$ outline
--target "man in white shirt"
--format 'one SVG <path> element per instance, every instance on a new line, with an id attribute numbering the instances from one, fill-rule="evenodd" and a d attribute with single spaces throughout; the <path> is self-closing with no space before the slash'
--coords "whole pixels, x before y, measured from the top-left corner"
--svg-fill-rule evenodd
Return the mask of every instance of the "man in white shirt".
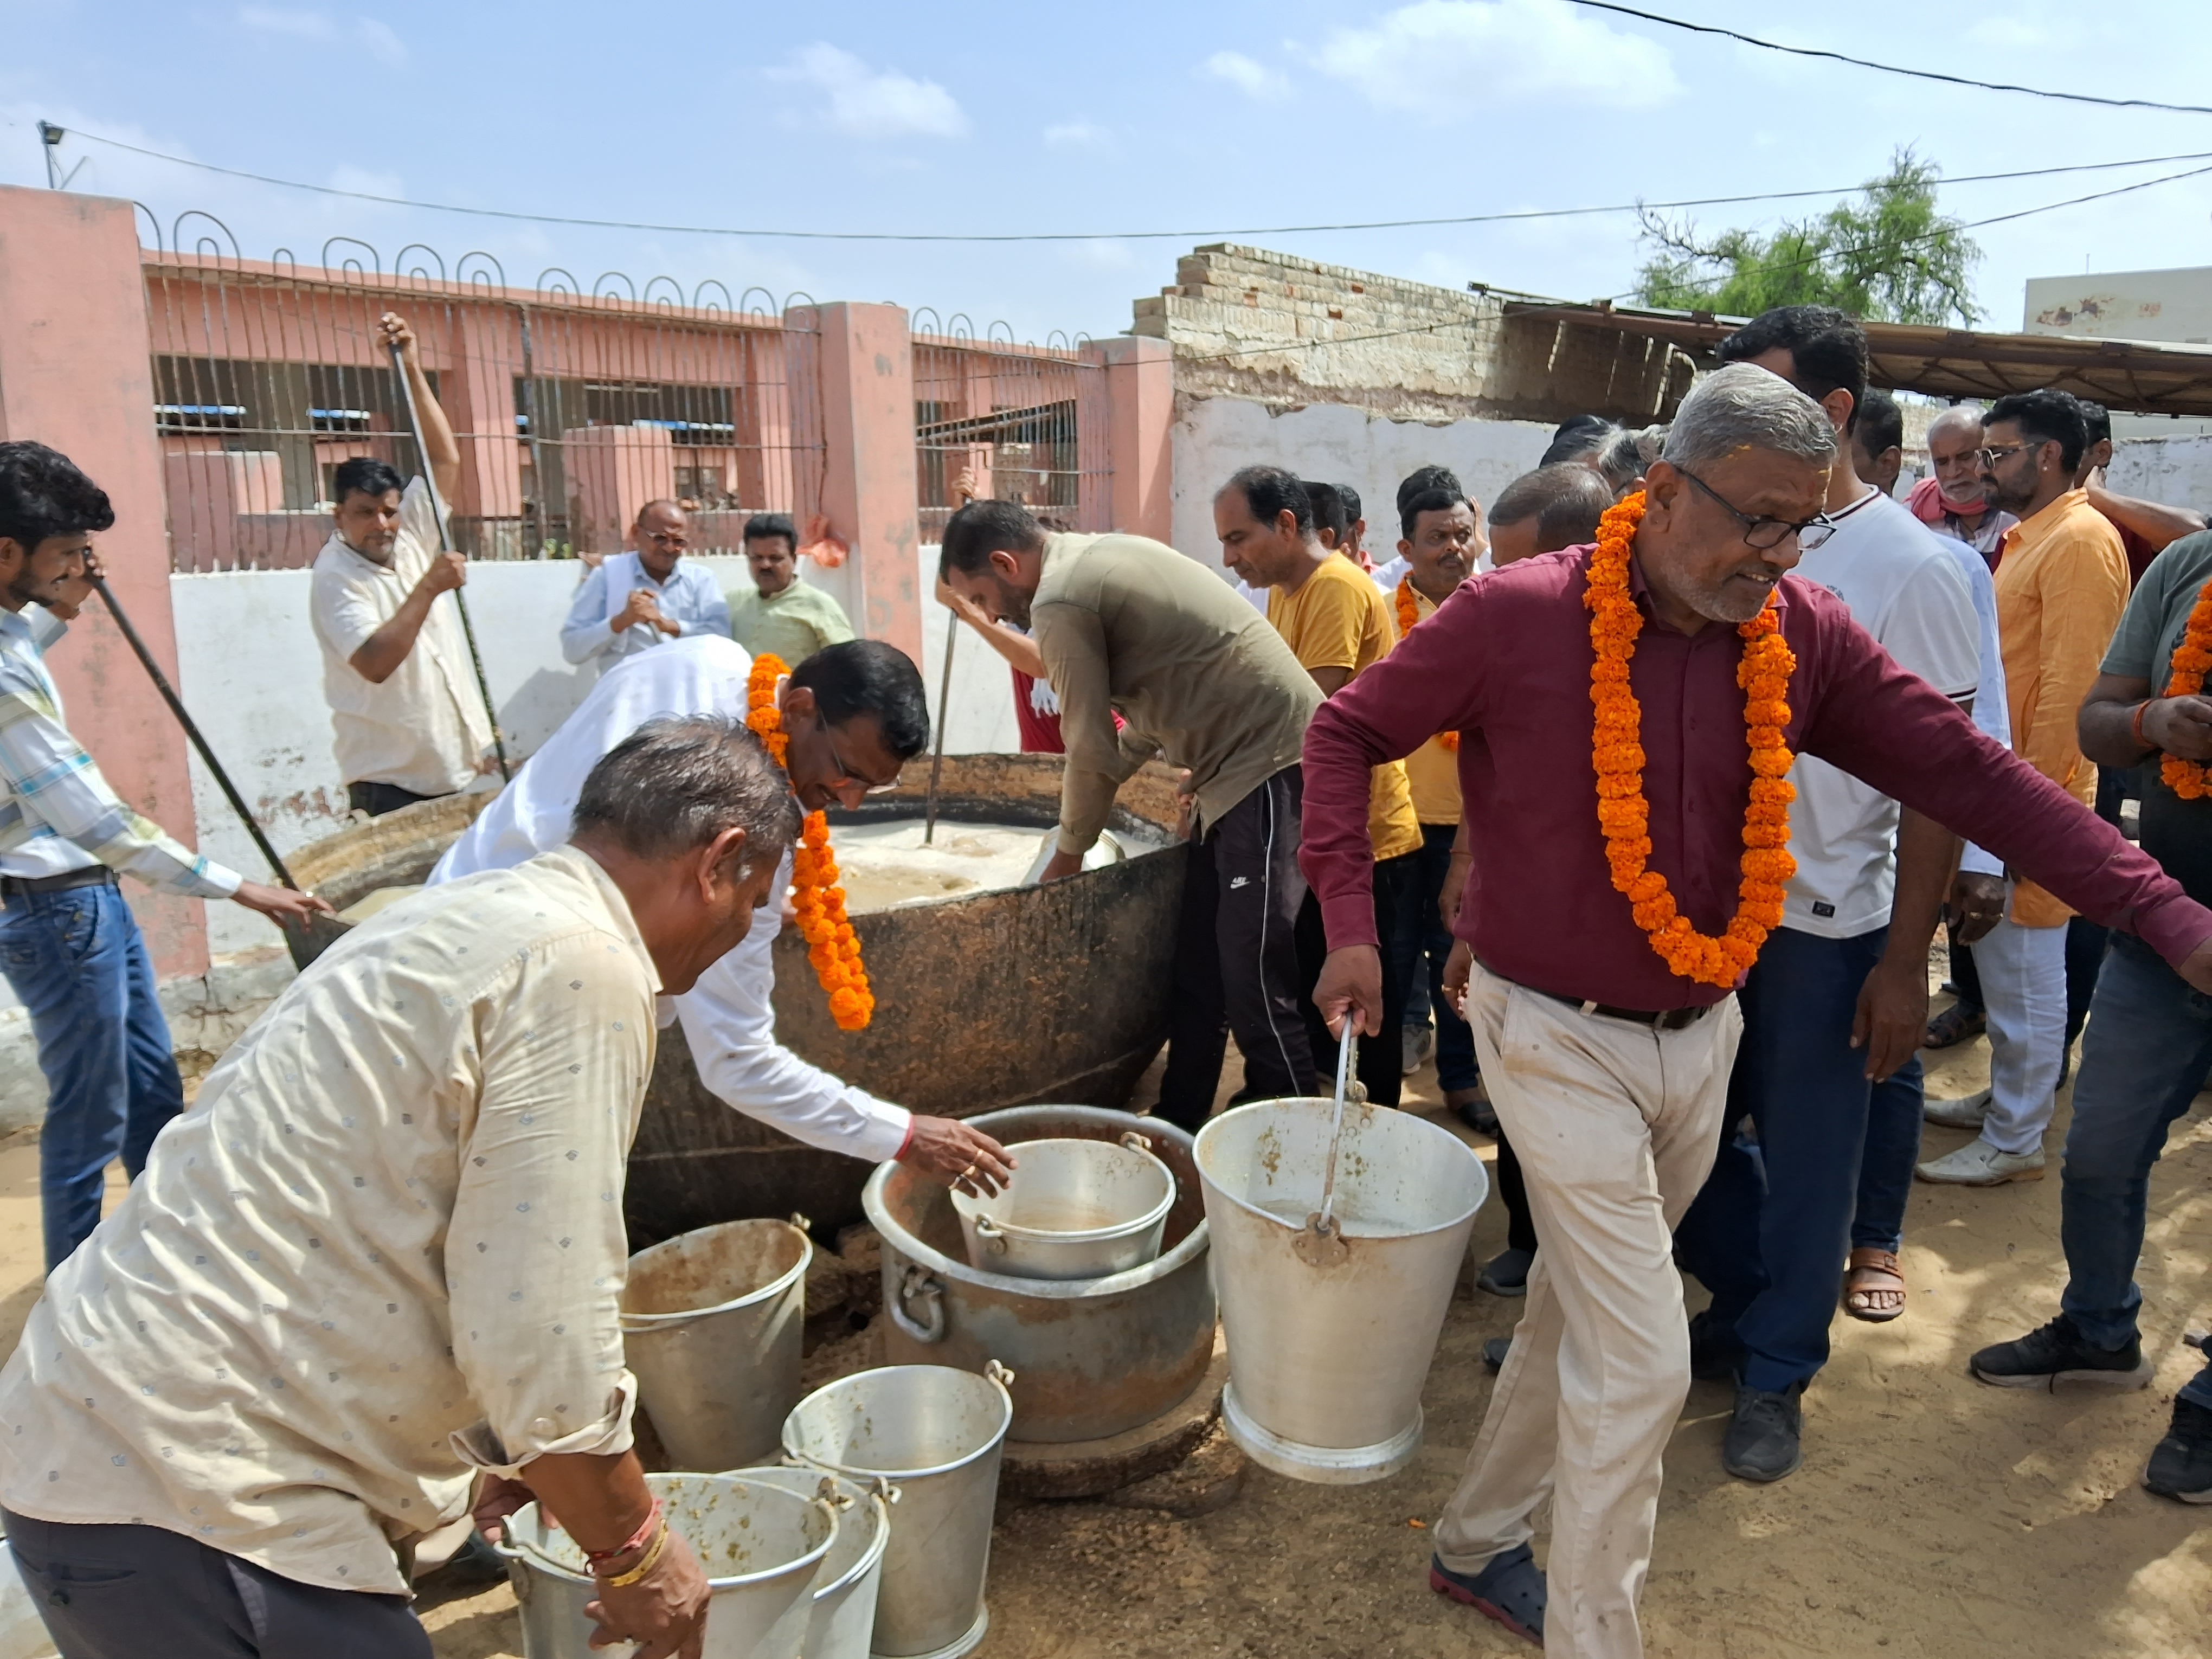
<path id="1" fill-rule="evenodd" d="M 108 496 L 64 456 L 41 443 L 0 442 L 0 970 L 27 1013 L 49 1091 L 39 1150 L 46 1259 L 50 1271 L 68 1257 L 99 1223 L 106 1168 L 119 1157 L 134 1181 L 158 1132 L 183 1109 L 182 1088 L 144 939 L 119 888 L 121 873 L 187 897 L 232 900 L 283 924 L 329 907 L 307 895 L 251 882 L 183 847 L 121 801 L 65 725 L 59 692 L 44 662 L 100 574 L 91 540 L 114 523 Z"/>
<path id="2" fill-rule="evenodd" d="M 696 1655 L 709 1586 L 688 1544 L 665 1533 L 632 1446 L 636 1382 L 626 1366 L 619 1304 L 629 1250 L 618 1196 L 655 1054 L 655 994 L 683 991 L 745 933 L 799 829 L 782 775 L 738 720 L 659 720 L 629 737 L 582 784 L 571 846 L 408 899 L 356 929 L 303 972 L 219 1063 L 117 1212 L 50 1282 L 0 1380 L 0 1492 L 9 1545 L 40 1613 L 69 1659 L 430 1659 L 430 1641 L 408 1607 L 406 1557 L 422 1535 L 463 1515 L 479 1471 L 507 1478 L 478 1508 L 488 1521 L 537 1496 L 589 1558 L 599 1644 L 639 1642 L 647 1656 Z"/>
<path id="3" fill-rule="evenodd" d="M 332 711 L 337 762 L 354 810 L 376 817 L 422 799 L 459 792 L 489 763 L 493 728 L 472 672 L 457 599 L 442 598 L 466 582 L 466 559 L 442 548 L 435 512 L 424 479 L 404 480 L 386 462 L 359 456 L 338 465 L 333 479 L 334 531 L 314 562 L 310 614 L 324 662 L 325 692 Z M 450 501 L 459 480 L 459 448 L 420 363 L 414 335 L 401 318 L 386 312 L 379 325 L 383 342 L 399 346 L 421 422 L 423 452 L 443 500 Z"/>
<path id="4" fill-rule="evenodd" d="M 641 507 L 631 532 L 635 550 L 614 554 L 594 568 L 581 584 L 561 634 L 563 659 L 573 665 L 595 662 L 601 667 L 672 640 L 706 633 L 731 637 L 731 618 L 725 599 L 708 569 L 682 562 L 688 543 L 688 518 L 682 507 L 674 501 L 655 500 Z"/>
<path id="5" fill-rule="evenodd" d="M 696 988 L 673 1000 L 702 1083 L 725 1103 L 808 1144 L 872 1163 L 896 1158 L 951 1179 L 1002 1182 L 1009 1166 L 998 1143 L 953 1119 L 915 1115 L 810 1065 L 776 1041 L 772 1002 L 777 916 L 772 909 L 739 945 L 702 975 Z M 444 855 L 428 878 L 433 886 L 483 870 L 510 867 L 566 842 L 579 789 L 598 760 L 647 720 L 670 713 L 745 716 L 751 659 L 731 640 L 703 635 L 617 663 Z M 926 746 L 929 727 L 923 683 L 910 659 L 883 641 L 853 641 L 826 648 L 797 666 L 778 690 L 787 732 L 790 788 L 809 812 L 838 802 L 856 807 L 870 791 L 896 783 L 903 763 Z M 790 884 L 787 864 L 775 887 L 780 896 Z"/>
<path id="6" fill-rule="evenodd" d="M 1788 846 L 1797 869 L 1786 890 L 1784 925 L 1771 934 L 1739 994 L 1746 1026 L 1731 1078 L 1726 1136 L 1713 1172 L 1675 1233 L 1678 1259 L 1714 1293 L 1712 1305 L 1692 1323 L 1693 1369 L 1705 1376 L 1735 1375 L 1738 1397 L 1723 1444 L 1723 1466 L 1741 1480 L 1771 1482 L 1791 1474 L 1802 1462 L 1802 1392 L 1826 1360 L 1839 1272 L 1844 1267 L 1857 1202 L 1859 1173 L 1876 1089 L 1920 1090 L 1916 1050 L 1927 1018 L 1926 953 L 1960 855 L 1957 836 L 1812 756 L 1797 757 Z M 1768 368 L 1823 405 L 1840 438 L 1825 509 L 1833 533 L 1803 553 L 1795 574 L 1828 587 L 1901 665 L 1962 702 L 1978 695 L 1981 629 L 1970 589 L 1954 557 L 1899 506 L 1856 475 L 1848 440 L 1868 373 L 1864 334 L 1833 307 L 1793 305 L 1768 312 L 1720 343 L 1722 359 Z M 1733 1133 L 1747 1112 L 1757 1129 L 1755 1156 Z"/>

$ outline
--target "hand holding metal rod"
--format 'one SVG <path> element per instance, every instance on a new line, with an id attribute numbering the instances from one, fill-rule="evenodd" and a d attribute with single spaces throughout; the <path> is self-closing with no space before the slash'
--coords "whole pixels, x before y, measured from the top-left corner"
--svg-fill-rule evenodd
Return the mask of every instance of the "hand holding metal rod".
<path id="1" fill-rule="evenodd" d="M 400 344 L 394 341 L 387 344 L 394 374 L 403 392 L 412 436 L 423 468 L 422 477 L 429 495 L 440 540 L 439 552 L 452 548 L 447 507 L 439 489 L 422 438 L 422 428 L 413 385 Z M 453 591 L 476 679 L 491 728 L 498 769 L 503 781 L 511 779 L 511 772 L 499 728 L 497 710 L 493 700 L 464 594 L 457 588 Z"/>

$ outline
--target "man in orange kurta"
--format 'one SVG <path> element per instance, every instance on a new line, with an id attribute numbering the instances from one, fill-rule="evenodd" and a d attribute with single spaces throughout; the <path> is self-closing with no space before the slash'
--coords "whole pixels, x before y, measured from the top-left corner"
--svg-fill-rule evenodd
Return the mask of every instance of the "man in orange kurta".
<path id="1" fill-rule="evenodd" d="M 2119 535 L 2073 481 L 2089 435 L 2081 407 L 2071 396 L 2047 390 L 2006 397 L 1985 417 L 1981 472 L 1988 501 L 2021 520 L 2006 533 L 1995 578 L 1998 618 L 2015 753 L 2087 805 L 2095 799 L 2096 769 L 2078 748 L 2075 716 L 2127 603 L 2130 577 Z M 2051 1117 L 2065 1045 L 2065 942 L 2072 910 L 2044 889 L 2018 878 L 2010 883 L 2004 919 L 1973 947 L 1988 1011 L 1991 1087 L 1966 1099 L 1928 1103 L 1929 1121 L 1978 1131 L 1973 1142 L 1917 1167 L 1923 1180 L 1977 1186 L 2042 1177 L 2042 1136 Z"/>

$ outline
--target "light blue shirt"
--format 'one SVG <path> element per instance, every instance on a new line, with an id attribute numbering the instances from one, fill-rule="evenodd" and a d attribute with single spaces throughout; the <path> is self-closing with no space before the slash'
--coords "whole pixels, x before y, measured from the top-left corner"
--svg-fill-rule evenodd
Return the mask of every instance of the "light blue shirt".
<path id="1" fill-rule="evenodd" d="M 731 637 L 731 622 L 726 600 L 710 573 L 704 567 L 681 559 L 665 583 L 655 582 L 645 570 L 636 552 L 623 552 L 608 556 L 583 582 L 561 633 L 563 659 L 574 665 L 597 659 L 604 665 L 665 642 L 672 637 L 647 624 L 635 624 L 617 633 L 611 625 L 635 589 L 642 588 L 653 594 L 662 616 L 680 626 L 684 637 L 704 634 Z"/>

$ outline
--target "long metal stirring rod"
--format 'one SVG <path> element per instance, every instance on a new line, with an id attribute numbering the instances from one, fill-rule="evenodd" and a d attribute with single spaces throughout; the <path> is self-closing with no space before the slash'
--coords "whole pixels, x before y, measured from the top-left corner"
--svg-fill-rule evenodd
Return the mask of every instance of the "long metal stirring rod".
<path id="1" fill-rule="evenodd" d="M 937 815 L 940 778 L 949 719 L 949 693 L 954 649 L 959 629 L 958 613 L 949 611 L 936 726 L 936 743 L 927 799 L 924 845 L 932 844 Z"/>
<path id="2" fill-rule="evenodd" d="M 452 547 L 447 514 L 424 444 L 415 392 L 398 344 L 388 347 L 394 373 L 403 392 L 410 424 L 435 519 L 441 553 Z M 462 589 L 453 589 L 474 673 L 491 728 L 497 764 L 503 781 L 512 779 L 494 702 Z"/>

